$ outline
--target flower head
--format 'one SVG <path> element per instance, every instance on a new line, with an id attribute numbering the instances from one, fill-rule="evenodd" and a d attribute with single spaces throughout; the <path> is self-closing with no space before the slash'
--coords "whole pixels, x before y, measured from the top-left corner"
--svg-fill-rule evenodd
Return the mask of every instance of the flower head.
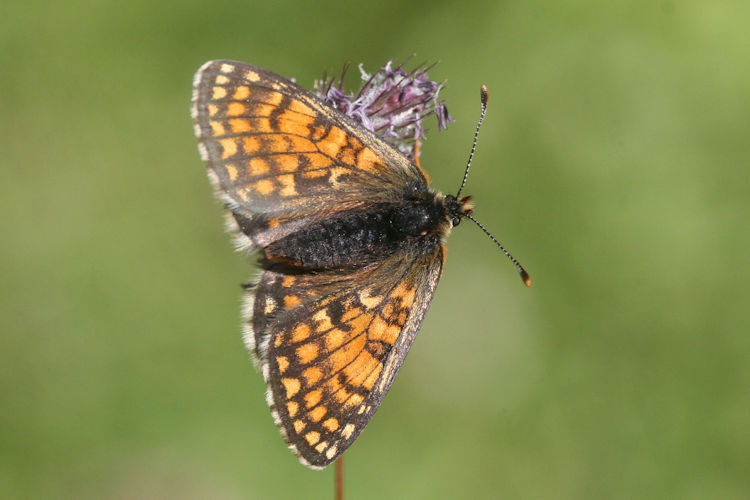
<path id="1" fill-rule="evenodd" d="M 425 138 L 424 119 L 433 112 L 437 116 L 439 130 L 445 129 L 448 123 L 454 121 L 443 102 L 438 102 L 438 96 L 443 84 L 428 79 L 427 71 L 432 67 L 426 68 L 421 65 L 407 73 L 400 65 L 393 69 L 391 61 L 370 76 L 360 64 L 359 68 L 363 84 L 357 95 L 346 93 L 342 87 L 347 67 L 344 68 L 337 84 L 333 77 L 315 82 L 315 91 L 328 104 L 361 123 L 364 127 L 381 137 L 409 158 L 414 158 L 416 141 Z"/>

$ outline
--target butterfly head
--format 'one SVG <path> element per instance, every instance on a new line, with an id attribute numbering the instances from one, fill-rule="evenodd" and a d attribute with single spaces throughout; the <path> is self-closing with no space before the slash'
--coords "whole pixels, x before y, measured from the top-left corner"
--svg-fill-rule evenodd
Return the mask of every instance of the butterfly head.
<path id="1" fill-rule="evenodd" d="M 452 227 L 456 227 L 460 222 L 462 218 L 471 215 L 473 210 L 473 201 L 471 196 L 465 196 L 459 199 L 452 195 L 446 195 L 445 200 L 445 204 L 448 217 L 451 223 Z"/>

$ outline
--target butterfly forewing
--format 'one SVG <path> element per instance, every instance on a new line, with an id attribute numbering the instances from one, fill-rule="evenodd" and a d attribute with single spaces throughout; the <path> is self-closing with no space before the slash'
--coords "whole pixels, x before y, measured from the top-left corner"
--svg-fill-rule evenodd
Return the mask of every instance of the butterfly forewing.
<path id="1" fill-rule="evenodd" d="M 395 150 L 372 134 L 292 82 L 258 67 L 234 61 L 210 61 L 196 73 L 193 101 L 193 117 L 200 151 L 209 168 L 209 173 L 220 197 L 232 211 L 240 229 L 250 240 L 244 247 L 262 247 L 294 231 L 316 219 L 366 203 L 388 202 L 409 184 L 427 185 L 423 172 Z"/>

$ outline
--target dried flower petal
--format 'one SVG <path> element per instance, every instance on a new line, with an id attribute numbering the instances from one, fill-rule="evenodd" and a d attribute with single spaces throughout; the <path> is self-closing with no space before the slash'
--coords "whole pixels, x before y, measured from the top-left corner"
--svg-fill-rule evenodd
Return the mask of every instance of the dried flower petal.
<path id="1" fill-rule="evenodd" d="M 407 73 L 400 65 L 393 69 L 391 61 L 370 76 L 360 64 L 359 68 L 363 84 L 356 96 L 343 91 L 343 83 L 346 66 L 339 79 L 338 85 L 334 85 L 334 77 L 315 82 L 315 91 L 331 106 L 356 120 L 366 128 L 377 134 L 407 156 L 413 158 L 416 140 L 425 138 L 423 119 L 433 112 L 437 116 L 439 130 L 443 130 L 453 120 L 443 102 L 436 100 L 443 85 L 428 79 L 427 68 L 421 65 Z"/>

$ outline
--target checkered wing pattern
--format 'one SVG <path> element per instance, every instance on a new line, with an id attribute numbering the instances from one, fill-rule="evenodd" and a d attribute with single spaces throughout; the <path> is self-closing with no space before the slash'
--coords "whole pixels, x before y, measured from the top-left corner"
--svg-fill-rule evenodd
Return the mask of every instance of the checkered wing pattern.
<path id="1" fill-rule="evenodd" d="M 247 296 L 245 341 L 257 353 L 268 388 L 267 398 L 275 419 L 289 445 L 305 465 L 314 468 L 325 467 L 343 453 L 365 427 L 391 385 L 410 347 L 431 300 L 442 269 L 444 248 L 438 245 L 433 253 L 396 255 L 371 267 L 349 274 L 333 272 L 293 275 L 266 270 Z"/>
<path id="2" fill-rule="evenodd" d="M 253 249 L 263 247 L 331 213 L 355 208 L 365 203 L 390 201 L 392 193 L 412 184 L 427 186 L 424 172 L 376 136 L 292 82 L 262 68 L 236 61 L 209 61 L 197 72 L 195 76 L 192 115 L 201 154 L 209 169 L 209 175 L 219 196 L 231 212 L 230 222 L 240 247 Z"/>

